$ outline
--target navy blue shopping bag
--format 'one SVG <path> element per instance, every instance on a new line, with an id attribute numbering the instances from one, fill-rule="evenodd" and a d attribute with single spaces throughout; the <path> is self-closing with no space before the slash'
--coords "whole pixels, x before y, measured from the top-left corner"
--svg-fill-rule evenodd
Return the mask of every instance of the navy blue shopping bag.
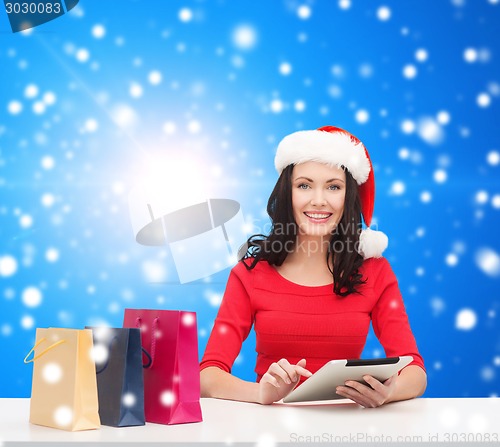
<path id="1" fill-rule="evenodd" d="M 141 335 L 139 329 L 99 327 L 86 327 L 92 330 L 94 346 L 93 350 L 96 367 L 99 408 L 99 413 L 101 424 L 116 427 L 145 425 L 144 404 L 144 389 Z"/>

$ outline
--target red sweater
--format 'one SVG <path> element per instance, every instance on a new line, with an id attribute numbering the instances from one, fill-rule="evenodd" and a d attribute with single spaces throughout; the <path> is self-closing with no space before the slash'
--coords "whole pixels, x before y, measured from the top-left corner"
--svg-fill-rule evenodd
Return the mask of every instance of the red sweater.
<path id="1" fill-rule="evenodd" d="M 376 335 L 384 348 L 387 357 L 413 355 L 413 364 L 425 368 L 410 327 L 395 275 L 385 258 L 365 260 L 360 270 L 366 283 L 359 287 L 359 293 L 341 297 L 333 293 L 333 284 L 322 286 L 305 286 L 296 284 L 287 280 L 265 261 L 259 262 L 250 272 L 240 261 L 231 271 L 223 299 L 201 363 L 201 370 L 212 365 L 229 373 L 243 343 L 253 325 L 256 333 L 257 360 L 255 370 L 258 382 L 272 363 L 284 357 L 293 365 L 303 358 L 307 360 L 306 368 L 314 373 L 327 362 L 334 359 L 349 359 L 360 358 L 365 344 L 371 320 Z"/>

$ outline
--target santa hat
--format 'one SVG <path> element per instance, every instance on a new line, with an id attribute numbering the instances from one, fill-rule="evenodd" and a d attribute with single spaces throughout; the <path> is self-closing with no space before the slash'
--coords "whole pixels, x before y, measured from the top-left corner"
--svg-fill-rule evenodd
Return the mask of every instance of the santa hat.
<path id="1" fill-rule="evenodd" d="M 279 174 L 290 164 L 298 164 L 310 161 L 314 161 L 334 166 L 346 168 L 357 182 L 359 189 L 362 216 L 367 228 L 362 231 L 360 235 L 359 253 L 366 259 L 381 257 L 388 244 L 388 238 L 384 233 L 370 229 L 374 206 L 375 192 L 375 184 L 372 164 L 367 151 L 362 142 L 352 134 L 340 128 L 331 126 L 326 126 L 315 130 L 298 131 L 287 136 L 279 143 L 275 159 L 275 166 Z"/>

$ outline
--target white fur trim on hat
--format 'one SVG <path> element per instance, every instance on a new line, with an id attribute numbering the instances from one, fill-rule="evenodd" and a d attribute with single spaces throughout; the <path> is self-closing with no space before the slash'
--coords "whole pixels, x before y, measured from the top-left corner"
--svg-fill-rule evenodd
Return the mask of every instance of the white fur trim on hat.
<path id="1" fill-rule="evenodd" d="M 388 237 L 384 233 L 380 231 L 372 230 L 369 228 L 365 228 L 367 229 L 362 230 L 360 235 L 358 252 L 366 259 L 371 258 L 381 258 L 383 251 L 388 247 Z"/>
<path id="2" fill-rule="evenodd" d="M 352 141 L 349 134 L 342 132 L 332 132 L 317 130 L 307 130 L 293 133 L 287 136 L 279 143 L 275 159 L 275 166 L 279 174 L 290 164 L 298 164 L 310 161 L 315 161 L 339 167 L 345 166 L 359 185 L 363 184 L 367 179 L 371 169 L 369 160 L 366 154 L 364 146 L 362 143 L 357 144 Z"/>

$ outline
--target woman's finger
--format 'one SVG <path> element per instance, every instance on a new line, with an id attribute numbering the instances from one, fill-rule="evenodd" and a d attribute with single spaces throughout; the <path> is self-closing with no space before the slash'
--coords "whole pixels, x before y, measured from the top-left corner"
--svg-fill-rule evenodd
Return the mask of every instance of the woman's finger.
<path id="1" fill-rule="evenodd" d="M 308 377 L 312 376 L 312 372 L 311 372 L 305 368 L 306 364 L 306 359 L 300 359 L 294 367 L 297 374 L 302 375 L 300 376 Z"/>
<path id="2" fill-rule="evenodd" d="M 390 386 L 396 379 L 397 381 L 398 373 L 395 374 L 385 381 L 382 383 L 386 386 Z"/>
<path id="3" fill-rule="evenodd" d="M 336 393 L 344 397 L 352 400 L 356 403 L 364 407 L 372 407 L 370 400 L 361 394 L 357 391 L 348 387 L 340 386 L 336 388 Z"/>
<path id="4" fill-rule="evenodd" d="M 285 358 L 282 359 L 278 361 L 278 365 L 284 370 L 289 380 L 290 381 L 286 381 L 286 383 L 291 384 L 292 382 L 296 382 L 298 378 L 295 369 L 295 367 L 290 364 Z"/>
<path id="5" fill-rule="evenodd" d="M 374 389 L 369 386 L 356 381 L 349 380 L 345 382 L 345 386 L 348 387 L 352 388 L 361 393 L 365 395 L 375 392 Z"/>
<path id="6" fill-rule="evenodd" d="M 262 377 L 260 383 L 268 383 L 273 386 L 277 388 L 281 387 L 280 386 L 278 380 L 273 375 L 268 372 L 266 372 Z"/>
<path id="7" fill-rule="evenodd" d="M 383 404 L 386 398 L 386 390 L 383 385 L 379 383 L 380 386 L 382 386 L 382 392 L 377 391 L 373 389 L 370 385 L 366 385 L 355 381 L 347 381 L 345 385 L 350 388 L 356 390 L 357 393 L 363 397 L 360 398 L 364 401 L 369 403 L 369 407 L 379 406 Z"/>
<path id="8" fill-rule="evenodd" d="M 288 384 L 291 384 L 291 380 L 288 374 L 282 367 L 279 363 L 272 363 L 268 370 L 268 372 L 275 376 L 279 377 L 282 381 Z"/>
<path id="9" fill-rule="evenodd" d="M 386 383 L 383 384 L 379 381 L 373 377 L 369 375 L 365 375 L 364 377 L 363 375 L 363 380 L 369 384 L 372 389 L 380 393 L 385 394 L 386 390 L 385 387 L 387 386 Z"/>
<path id="10" fill-rule="evenodd" d="M 295 365 L 295 369 L 296 373 L 300 374 L 302 376 L 308 377 L 312 376 L 312 372 L 302 367 Z"/>

